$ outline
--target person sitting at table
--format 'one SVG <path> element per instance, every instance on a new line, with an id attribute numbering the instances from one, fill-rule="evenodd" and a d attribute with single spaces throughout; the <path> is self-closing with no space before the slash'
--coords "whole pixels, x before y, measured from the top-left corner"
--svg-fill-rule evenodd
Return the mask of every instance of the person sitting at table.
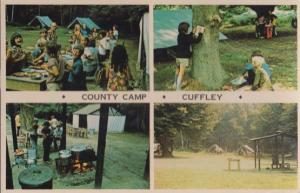
<path id="1" fill-rule="evenodd" d="M 37 41 L 36 46 L 35 44 L 35 49 L 32 53 L 33 61 L 34 64 L 44 64 L 42 63 L 47 62 L 47 56 L 46 47 L 47 39 L 46 41 L 47 35 L 47 30 L 43 28 L 40 32 L 40 37 Z"/>
<path id="2" fill-rule="evenodd" d="M 68 70 L 69 70 L 68 81 L 68 86 L 67 90 L 78 91 L 85 91 L 86 89 L 86 80 L 85 73 L 83 69 L 83 65 L 81 57 L 83 55 L 84 51 L 84 49 L 82 45 L 80 44 L 77 45 L 76 44 L 72 50 L 73 56 L 73 60 L 72 64 L 67 66 Z"/>
<path id="3" fill-rule="evenodd" d="M 10 39 L 10 41 L 11 47 L 7 50 L 6 65 L 6 75 L 10 75 L 16 72 L 22 71 L 21 70 L 22 68 L 28 66 L 30 59 L 29 54 L 25 52 L 22 48 L 23 39 L 21 34 L 17 32 L 16 32 L 14 33 L 13 33 Z"/>
<path id="4" fill-rule="evenodd" d="M 84 48 L 84 52 L 82 56 L 81 57 L 83 64 L 83 68 L 86 73 L 86 76 L 94 76 L 96 70 L 98 65 L 99 65 L 98 52 L 97 48 L 90 47 L 89 44 L 89 38 L 87 37 L 85 37 L 81 39 L 81 44 Z"/>
<path id="5" fill-rule="evenodd" d="M 48 61 L 48 65 L 42 65 L 42 68 L 48 72 L 48 77 L 46 82 L 48 91 L 57 91 L 61 90 L 62 84 L 62 82 L 61 82 L 63 78 L 65 69 L 65 61 L 60 59 L 58 54 L 61 47 L 61 46 L 53 41 L 49 41 L 51 42 L 48 42 L 46 47 L 48 56 L 49 57 Z"/>

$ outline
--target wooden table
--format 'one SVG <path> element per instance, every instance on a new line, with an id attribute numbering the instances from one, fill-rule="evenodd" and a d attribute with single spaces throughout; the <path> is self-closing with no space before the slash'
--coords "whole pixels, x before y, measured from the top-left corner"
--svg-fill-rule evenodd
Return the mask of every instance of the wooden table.
<path id="1" fill-rule="evenodd" d="M 6 76 L 6 88 L 7 90 L 24 91 L 41 91 L 46 90 L 46 78 L 42 78 L 41 80 L 34 80 L 28 77 L 22 77 L 10 76 Z"/>
<path id="2" fill-rule="evenodd" d="M 230 158 L 228 160 L 228 170 L 232 170 L 231 166 L 231 162 L 236 162 L 237 164 L 237 170 L 240 170 L 240 159 L 236 159 Z"/>

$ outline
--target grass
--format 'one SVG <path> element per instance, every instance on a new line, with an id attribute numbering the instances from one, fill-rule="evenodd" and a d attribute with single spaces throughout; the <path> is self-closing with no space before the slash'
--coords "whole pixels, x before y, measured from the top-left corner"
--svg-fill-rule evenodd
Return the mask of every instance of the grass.
<path id="1" fill-rule="evenodd" d="M 223 33 L 227 35 L 229 39 L 224 41 L 220 41 L 219 47 L 220 51 L 220 62 L 226 72 L 228 78 L 224 81 L 224 85 L 230 84 L 230 81 L 242 74 L 244 65 L 250 58 L 252 52 L 259 49 L 263 54 L 272 71 L 272 79 L 275 90 L 297 90 L 297 43 L 296 30 L 288 26 L 277 27 L 279 36 L 272 39 L 273 40 L 259 39 L 255 39 L 253 26 L 247 25 L 249 26 L 242 26 L 222 29 Z M 156 71 L 154 75 L 155 90 L 174 90 L 171 85 L 174 83 L 175 65 L 175 61 L 156 62 L 155 65 Z M 187 69 L 186 78 L 188 84 L 183 90 L 208 90 L 198 82 L 192 79 L 190 75 L 191 69 Z M 217 90 L 222 90 L 222 87 Z"/>
<path id="2" fill-rule="evenodd" d="M 139 37 L 122 34 L 121 33 L 121 37 L 118 41 L 119 44 L 123 44 L 123 42 L 126 48 L 128 56 L 129 64 L 132 75 L 135 81 L 136 80 L 140 80 L 140 74 L 136 67 L 136 63 L 138 55 Z M 27 51 L 33 51 L 37 40 L 38 40 L 39 36 L 39 30 L 37 29 L 29 29 L 25 27 L 21 26 L 12 26 L 8 25 L 7 27 L 6 25 L 6 38 L 10 43 L 10 39 L 11 35 L 15 32 L 18 32 L 22 34 L 23 38 L 23 43 L 22 48 Z M 66 50 L 66 49 L 69 45 L 68 41 L 70 38 L 72 31 L 66 28 L 61 27 L 57 29 L 58 41 L 62 46 L 62 50 Z M 99 90 L 100 88 L 93 82 L 88 82 L 88 90 Z"/>
<path id="3" fill-rule="evenodd" d="M 270 167 L 270 159 L 262 159 L 262 170 L 258 171 L 254 169 L 254 162 L 253 158 L 247 158 L 227 153 L 220 155 L 209 154 L 204 152 L 195 153 L 187 152 L 174 152 L 174 158 L 157 158 L 154 162 L 154 170 L 155 180 L 154 185 L 156 189 L 297 189 L 297 174 L 295 170 L 291 170 L 285 171 L 265 169 L 266 167 Z M 240 159 L 241 167 L 241 171 L 233 170 L 229 171 L 227 168 L 227 158 L 236 158 Z M 295 164 L 296 164 L 296 160 L 294 160 L 289 162 Z M 236 168 L 236 164 L 232 164 L 232 168 Z"/>
<path id="4" fill-rule="evenodd" d="M 144 178 L 144 169 L 146 161 L 148 146 L 148 137 L 143 134 L 137 133 L 122 133 L 118 134 L 114 133 L 108 133 L 107 136 L 104 165 L 104 171 L 102 188 L 107 189 L 149 189 L 149 181 Z M 95 170 L 90 171 L 86 171 L 81 174 L 69 174 L 66 176 L 61 176 L 56 173 L 54 160 L 58 157 L 58 152 L 54 152 L 50 154 L 50 159 L 53 160 L 49 163 L 44 163 L 42 160 L 43 153 L 42 142 L 41 137 L 38 141 L 38 165 L 46 165 L 52 168 L 54 172 L 53 183 L 53 189 L 94 189 Z M 67 150 L 75 144 L 84 144 L 91 145 L 97 151 L 97 144 L 98 134 L 93 135 L 89 135 L 87 139 L 67 136 Z M 11 131 L 9 121 L 7 121 L 7 139 L 10 155 L 11 165 L 14 161 Z M 18 174 L 26 168 L 21 165 L 20 167 L 14 166 L 12 169 L 13 172 L 14 188 L 19 189 L 21 188 L 18 182 Z"/>

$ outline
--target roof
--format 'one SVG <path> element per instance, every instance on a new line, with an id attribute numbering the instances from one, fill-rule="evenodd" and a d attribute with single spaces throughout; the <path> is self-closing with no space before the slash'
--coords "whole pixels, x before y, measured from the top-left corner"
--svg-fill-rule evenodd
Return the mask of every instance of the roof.
<path id="1" fill-rule="evenodd" d="M 91 115 L 89 114 L 99 115 L 100 113 L 100 104 L 90 104 L 74 112 L 73 113 L 73 114 L 82 115 Z M 109 109 L 109 115 L 112 116 L 121 116 L 122 114 L 115 109 L 111 107 Z"/>
<path id="2" fill-rule="evenodd" d="M 78 22 L 78 23 L 82 25 L 82 24 L 86 24 L 86 27 L 91 30 L 91 29 L 96 28 L 97 30 L 101 29 L 94 21 L 89 18 L 77 17 L 68 25 L 68 28 L 70 28 Z"/>
<path id="3" fill-rule="evenodd" d="M 175 10 L 154 10 L 154 47 L 155 49 L 172 47 L 177 45 L 178 25 L 180 23 L 184 21 L 189 23 L 192 27 L 192 10 L 190 9 L 177 9 Z M 228 39 L 225 35 L 220 32 L 219 35 L 219 40 L 223 40 Z"/>
<path id="4" fill-rule="evenodd" d="M 47 27 L 49 28 L 53 22 L 48 16 L 36 16 L 27 24 L 30 25 L 34 23 L 34 22 L 38 21 L 41 26 L 42 24 L 42 27 Z"/>
<path id="5" fill-rule="evenodd" d="M 250 139 L 250 141 L 254 141 L 267 139 L 272 138 L 279 136 L 284 136 L 289 138 L 293 138 L 297 139 L 297 136 L 296 135 L 292 135 L 285 132 L 279 131 L 275 133 L 270 135 L 259 137 Z"/>

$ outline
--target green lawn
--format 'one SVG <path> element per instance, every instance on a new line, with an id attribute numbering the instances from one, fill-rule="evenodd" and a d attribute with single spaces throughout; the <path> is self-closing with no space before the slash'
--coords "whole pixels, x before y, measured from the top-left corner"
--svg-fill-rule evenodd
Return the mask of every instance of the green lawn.
<path id="1" fill-rule="evenodd" d="M 270 167 L 271 159 L 262 159 L 262 170 L 258 171 L 254 169 L 254 162 L 253 158 L 247 158 L 227 153 L 220 155 L 209 154 L 202 152 L 198 153 L 182 152 L 174 152 L 174 158 L 156 158 L 154 162 L 155 188 L 158 189 L 297 189 L 297 176 L 296 169 L 284 171 L 265 169 Z M 241 171 L 234 170 L 228 171 L 227 158 L 236 158 L 240 159 L 241 167 Z M 296 160 L 288 160 L 294 167 L 296 164 Z M 237 168 L 236 164 L 232 164 L 233 169 Z"/>
<path id="2" fill-rule="evenodd" d="M 271 40 L 259 39 L 255 39 L 253 26 L 241 26 L 221 30 L 228 36 L 229 39 L 224 41 L 220 41 L 220 61 L 226 72 L 228 78 L 224 81 L 224 85 L 229 84 L 231 80 L 242 74 L 244 65 L 250 57 L 251 53 L 255 50 L 261 50 L 272 71 L 272 79 L 275 90 L 297 90 L 297 43 L 296 30 L 290 27 L 278 27 L 279 37 L 276 37 Z M 175 67 L 175 61 L 168 61 L 164 62 L 159 62 L 155 63 L 156 71 L 154 75 L 155 86 L 155 90 L 173 90 L 172 85 L 174 81 Z M 189 75 L 191 69 L 188 67 L 186 75 L 187 84 L 184 88 L 184 90 L 208 90 L 198 82 L 192 79 Z"/>

